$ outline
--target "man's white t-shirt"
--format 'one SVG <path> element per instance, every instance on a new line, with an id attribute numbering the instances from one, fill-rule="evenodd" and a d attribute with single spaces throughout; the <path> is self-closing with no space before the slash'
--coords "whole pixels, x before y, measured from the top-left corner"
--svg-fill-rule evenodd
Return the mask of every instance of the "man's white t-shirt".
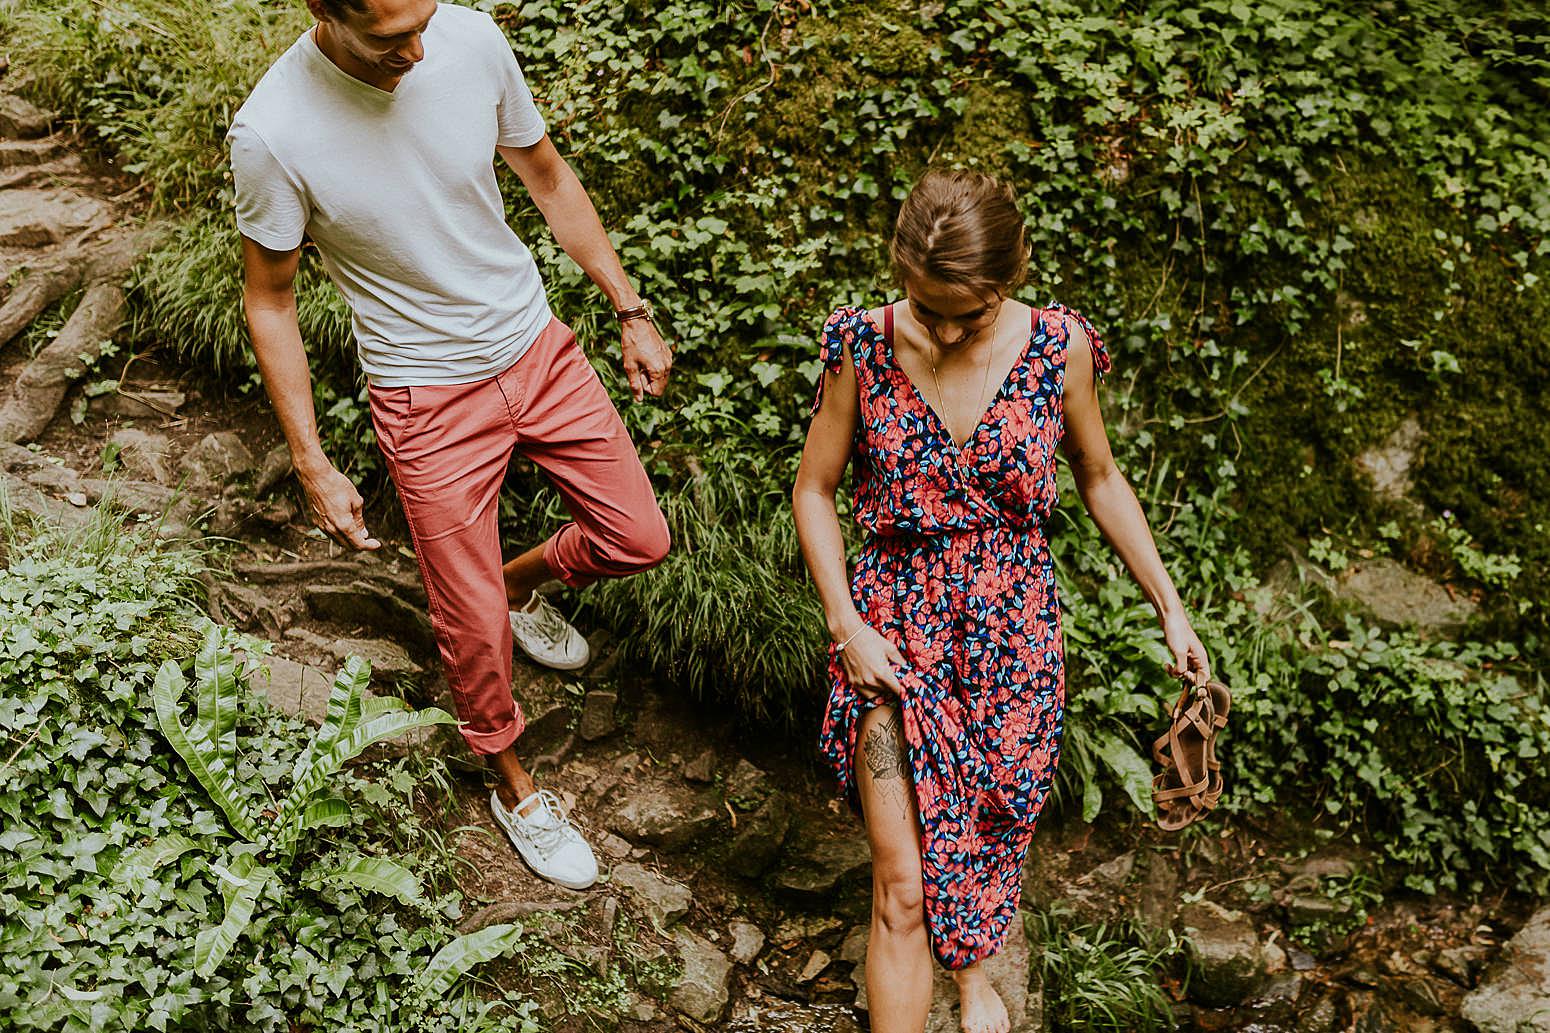
<path id="1" fill-rule="evenodd" d="M 551 320 L 540 274 L 528 249 L 507 225 L 494 167 L 495 146 L 530 146 L 547 131 L 507 41 L 489 14 L 440 3 L 423 36 L 424 58 L 387 93 L 345 73 L 318 49 L 310 29 L 266 72 L 237 114 L 229 131 L 238 225 L 242 234 L 268 249 L 288 251 L 300 245 L 305 234 L 317 245 L 327 272 L 352 308 L 360 361 L 371 382 L 384 386 L 467 383 L 495 375 L 516 362 Z"/>

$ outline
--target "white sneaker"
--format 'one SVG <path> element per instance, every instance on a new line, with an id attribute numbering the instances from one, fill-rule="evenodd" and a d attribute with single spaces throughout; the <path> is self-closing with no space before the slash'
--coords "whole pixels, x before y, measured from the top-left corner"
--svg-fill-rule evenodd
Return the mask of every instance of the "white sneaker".
<path id="1" fill-rule="evenodd" d="M 565 620 L 558 610 L 540 594 L 535 591 L 530 609 L 509 611 L 510 622 L 515 642 L 533 661 L 548 667 L 561 670 L 574 670 L 585 666 L 590 658 L 590 648 L 581 633 Z"/>
<path id="2" fill-rule="evenodd" d="M 598 876 L 598 866 L 593 852 L 579 832 L 569 821 L 560 800 L 549 790 L 538 791 L 519 803 L 515 809 L 507 810 L 493 789 L 490 800 L 492 812 L 525 863 L 540 877 L 572 890 L 583 890 L 594 884 Z M 531 804 L 533 808 L 525 814 L 519 813 Z"/>

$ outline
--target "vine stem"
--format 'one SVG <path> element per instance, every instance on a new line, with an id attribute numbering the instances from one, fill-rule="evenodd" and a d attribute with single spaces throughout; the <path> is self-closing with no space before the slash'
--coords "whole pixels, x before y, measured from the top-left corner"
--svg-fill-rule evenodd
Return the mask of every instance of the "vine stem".
<path id="1" fill-rule="evenodd" d="M 35 740 L 48 722 L 41 722 L 29 737 L 24 741 L 17 748 L 0 768 L 0 774 L 3 774 L 14 762 L 23 750 Z"/>
<path id="2" fill-rule="evenodd" d="M 759 39 L 761 55 L 769 67 L 769 73 L 767 81 L 733 99 L 725 108 L 714 140 L 719 143 L 731 114 L 734 108 L 747 99 L 773 86 L 777 79 L 777 69 L 774 61 L 769 55 L 767 44 L 767 35 L 770 27 L 781 10 L 781 6 L 777 4 L 772 8 L 771 13 L 764 26 Z"/>
<path id="3" fill-rule="evenodd" d="M 1339 309 L 1339 298 L 1343 283 L 1343 270 L 1337 280 L 1336 311 L 1336 335 L 1335 380 L 1337 385 L 1341 379 L 1341 370 L 1343 347 L 1343 339 L 1342 332 L 1344 316 Z"/>

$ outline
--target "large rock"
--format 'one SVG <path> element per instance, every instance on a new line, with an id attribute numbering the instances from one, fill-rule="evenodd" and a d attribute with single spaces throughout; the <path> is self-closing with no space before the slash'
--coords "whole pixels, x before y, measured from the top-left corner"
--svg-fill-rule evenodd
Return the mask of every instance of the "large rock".
<path id="1" fill-rule="evenodd" d="M 1009 925 L 1007 938 L 1001 950 L 983 962 L 988 977 L 1007 1008 L 1012 1033 L 1039 1033 L 1043 1030 L 1042 996 L 1030 993 L 1030 953 L 1021 913 Z M 959 1033 L 959 994 L 950 974 L 938 965 L 933 965 L 934 976 L 932 1006 L 925 1033 Z M 859 951 L 864 954 L 869 936 L 868 927 L 862 926 L 848 937 L 841 949 L 841 960 Z M 865 980 L 865 959 L 854 968 L 852 976 L 857 988 L 856 1007 L 864 1012 L 869 1009 Z"/>
<path id="2" fill-rule="evenodd" d="M 67 154 L 67 148 L 63 140 L 55 136 L 42 139 L 26 140 L 0 140 L 0 169 L 6 169 L 44 164 Z"/>
<path id="3" fill-rule="evenodd" d="M 1189 986 L 1191 996 L 1201 1004 L 1215 1008 L 1235 1006 L 1254 996 L 1265 984 L 1273 959 L 1272 954 L 1260 941 L 1254 926 L 1244 914 L 1223 908 L 1209 900 L 1185 906 L 1180 918 L 1194 975 Z"/>
<path id="4" fill-rule="evenodd" d="M 658 930 L 662 930 L 687 913 L 693 903 L 693 895 L 686 886 L 633 863 L 614 865 L 609 880 L 620 887 L 641 905 L 648 918 Z"/>
<path id="5" fill-rule="evenodd" d="M 773 878 L 774 885 L 801 903 L 813 905 L 821 903 L 839 883 L 866 870 L 870 864 L 870 853 L 864 838 L 857 829 L 835 829 L 814 834 L 811 821 L 799 834 L 788 836 L 789 843 L 783 860 Z"/>
<path id="6" fill-rule="evenodd" d="M 735 873 L 750 878 L 757 878 L 770 868 L 782 848 L 791 824 L 790 808 L 784 796 L 774 795 L 769 798 L 759 810 L 741 820 L 728 850 L 727 863 L 729 869 Z"/>
<path id="7" fill-rule="evenodd" d="M 262 497 L 295 471 L 288 445 L 282 442 L 269 450 L 260 462 L 254 483 L 253 491 L 254 497 Z"/>
<path id="8" fill-rule="evenodd" d="M 121 467 L 135 478 L 166 485 L 172 482 L 171 443 L 166 436 L 129 427 L 117 429 L 110 437 L 109 444 L 118 448 L 118 461 Z"/>
<path id="9" fill-rule="evenodd" d="M 1376 557 L 1354 563 L 1336 578 L 1334 591 L 1338 595 L 1361 604 L 1380 620 L 1390 623 L 1414 626 L 1422 630 L 1443 630 L 1457 627 L 1467 621 L 1477 610 L 1476 604 L 1461 596 L 1455 597 L 1439 584 L 1411 571 L 1392 559 Z"/>
<path id="10" fill-rule="evenodd" d="M 669 997 L 668 1005 L 696 1022 L 710 1024 L 719 1022 L 728 1004 L 732 965 L 725 955 L 706 939 L 686 930 L 679 930 L 674 937 L 684 967 L 678 984 Z"/>
<path id="11" fill-rule="evenodd" d="M 422 609 L 407 602 L 392 591 L 365 581 L 358 581 L 348 585 L 313 585 L 304 590 L 307 605 L 314 616 L 350 627 L 363 627 L 377 633 L 393 635 L 420 651 L 428 653 L 435 647 L 434 636 L 428 617 Z"/>
<path id="12" fill-rule="evenodd" d="M 616 718 L 617 694 L 611 691 L 594 690 L 585 694 L 578 726 L 578 733 L 583 740 L 590 742 L 604 738 L 613 733 L 617 727 Z"/>
<path id="13" fill-rule="evenodd" d="M 1464 998 L 1460 1016 L 1481 1033 L 1550 1033 L 1550 907 L 1536 913 L 1504 947 L 1501 955 L 1479 987 Z"/>
<path id="14" fill-rule="evenodd" d="M 257 469 L 257 461 L 238 433 L 231 431 L 222 431 L 206 435 L 184 456 L 183 467 L 191 482 L 211 485 L 222 485 L 237 477 L 250 473 Z"/>
<path id="15" fill-rule="evenodd" d="M 752 811 L 761 806 L 774 790 L 769 783 L 767 774 L 744 758 L 740 758 L 725 780 L 724 789 L 724 798 L 740 811 Z"/>
<path id="16" fill-rule="evenodd" d="M 0 136 L 15 138 L 34 138 L 47 134 L 56 116 L 38 107 L 24 98 L 12 93 L 0 94 Z"/>
<path id="17" fill-rule="evenodd" d="M 1360 454 L 1356 460 L 1357 465 L 1370 479 L 1373 489 L 1378 495 L 1397 500 L 1408 495 L 1412 486 L 1411 470 L 1424 434 L 1417 416 L 1411 415 L 1396 428 L 1383 443 Z"/>
<path id="18" fill-rule="evenodd" d="M 417 677 L 424 673 L 424 669 L 412 659 L 407 650 L 395 642 L 379 639 L 344 638 L 333 641 L 327 645 L 330 651 L 341 663 L 352 656 L 360 656 L 371 664 L 373 675 L 380 678 Z"/>
<path id="19" fill-rule="evenodd" d="M 739 964 L 750 964 L 762 950 L 766 941 L 764 933 L 753 923 L 741 920 L 734 920 L 728 928 L 733 940 L 731 955 L 733 960 Z"/>
<path id="20" fill-rule="evenodd" d="M 1179 902 L 1179 882 L 1178 865 L 1174 855 L 1163 851 L 1149 851 L 1143 858 L 1144 870 L 1140 886 L 1135 899 L 1135 911 L 1138 918 L 1150 929 L 1164 931 L 1172 929 Z"/>
<path id="21" fill-rule="evenodd" d="M 302 717 L 312 723 L 320 724 L 326 715 L 328 698 L 334 677 L 332 673 L 279 656 L 252 657 L 255 667 L 249 679 L 249 687 L 267 696 L 273 706 L 285 713 Z"/>
<path id="22" fill-rule="evenodd" d="M 181 526 L 207 507 L 206 502 L 190 494 L 149 482 L 131 480 L 98 478 L 84 478 L 81 482 L 82 488 L 92 503 L 98 503 L 105 499 L 111 499 L 118 505 L 130 511 L 157 517 L 163 526 Z"/>
<path id="23" fill-rule="evenodd" d="M 612 816 L 609 828 L 633 842 L 671 851 L 681 850 L 693 844 L 714 830 L 720 819 L 719 813 L 703 795 L 679 790 L 670 786 L 646 784 L 640 786 Z"/>

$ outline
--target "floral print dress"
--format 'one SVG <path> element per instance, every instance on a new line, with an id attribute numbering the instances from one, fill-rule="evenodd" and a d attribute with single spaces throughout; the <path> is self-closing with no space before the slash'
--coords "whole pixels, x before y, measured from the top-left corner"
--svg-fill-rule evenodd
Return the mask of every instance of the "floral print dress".
<path id="1" fill-rule="evenodd" d="M 828 375 L 839 371 L 848 347 L 858 380 L 860 410 L 853 460 L 853 509 L 866 537 L 851 578 L 852 596 L 864 620 L 898 646 L 908 666 L 896 672 L 904 689 L 900 709 L 922 830 L 923 883 L 927 923 L 934 954 L 950 970 L 997 953 L 1018 910 L 1023 862 L 1039 814 L 1052 786 L 1063 727 L 1065 690 L 1059 603 L 1045 528 L 1056 504 L 1056 452 L 1063 438 L 1063 398 L 1069 322 L 1080 324 L 1091 342 L 1096 374 L 1108 372 L 1110 359 L 1091 323 L 1063 306 L 1053 304 L 1034 314 L 1027 344 L 967 441 L 960 447 L 892 354 L 892 306 L 880 329 L 863 309 L 841 308 L 824 325 L 817 411 Z M 858 731 L 866 712 L 887 699 L 868 700 L 850 686 L 836 650 L 830 647 L 830 691 L 819 747 L 855 803 Z"/>

